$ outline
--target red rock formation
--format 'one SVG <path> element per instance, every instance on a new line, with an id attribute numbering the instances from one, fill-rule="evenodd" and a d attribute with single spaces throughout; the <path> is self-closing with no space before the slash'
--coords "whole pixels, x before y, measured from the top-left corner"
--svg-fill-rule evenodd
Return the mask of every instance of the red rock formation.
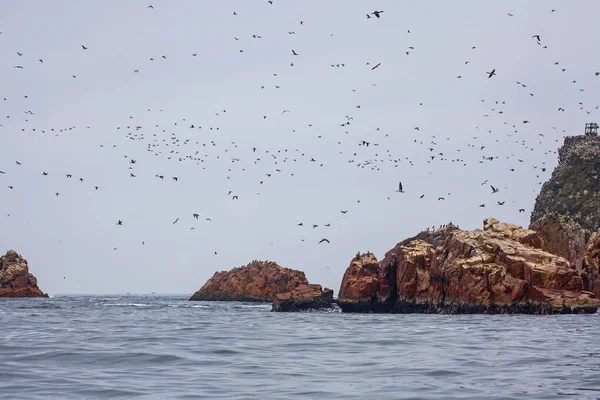
<path id="1" fill-rule="evenodd" d="M 266 261 L 254 261 L 246 266 L 233 269 L 229 271 L 216 272 L 189 300 L 218 301 L 244 301 L 271 302 L 277 293 L 290 292 L 299 285 L 305 285 L 309 283 L 303 272 L 282 267 L 274 262 Z"/>
<path id="2" fill-rule="evenodd" d="M 307 285 L 301 285 L 294 288 L 291 292 L 279 293 L 274 296 L 272 311 L 285 312 L 298 311 L 314 309 L 332 308 L 334 300 L 333 297 L 333 290 L 327 288 L 323 289 L 321 285 L 315 284 L 311 284 Z"/>
<path id="3" fill-rule="evenodd" d="M 553 244 L 543 240 L 537 232 L 488 218 L 484 223 L 484 230 L 462 231 L 453 226 L 434 232 L 424 232 L 416 237 L 400 243 L 375 267 L 372 262 L 364 262 L 355 258 L 346 272 L 341 287 L 338 302 L 343 311 L 379 311 L 445 313 L 524 313 L 593 312 L 600 306 L 600 301 L 593 293 L 586 291 L 582 274 L 564 258 L 540 249 L 544 245 L 550 249 Z M 553 248 L 569 249 L 557 245 Z"/>
<path id="4" fill-rule="evenodd" d="M 585 240 L 586 232 L 579 224 L 569 217 L 554 213 L 551 213 L 531 223 L 529 229 L 536 231 L 541 239 L 541 249 L 569 260 L 570 264 L 580 270 L 586 250 L 586 244 Z"/>
<path id="5" fill-rule="evenodd" d="M 379 265 L 375 256 L 370 253 L 360 254 L 359 252 L 351 262 L 344 275 L 338 295 L 338 299 L 344 302 L 348 308 L 354 308 L 358 311 L 365 310 L 370 310 L 373 301 L 377 301 L 377 294 L 379 286 Z"/>
<path id="6" fill-rule="evenodd" d="M 600 297 L 600 231 L 599 231 L 592 234 L 588 243 L 585 254 L 581 273 L 585 290 L 588 290 Z"/>
<path id="7" fill-rule="evenodd" d="M 49 297 L 37 287 L 37 280 L 33 275 L 29 273 L 27 261 L 14 251 L 10 249 L 4 256 L 0 257 L 0 297 Z"/>

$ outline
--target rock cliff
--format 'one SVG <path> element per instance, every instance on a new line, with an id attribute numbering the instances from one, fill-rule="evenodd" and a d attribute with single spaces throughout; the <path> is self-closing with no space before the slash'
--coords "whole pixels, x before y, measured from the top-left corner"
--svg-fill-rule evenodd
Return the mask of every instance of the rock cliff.
<path id="1" fill-rule="evenodd" d="M 290 292 L 298 286 L 309 284 L 304 272 L 281 267 L 277 263 L 268 261 L 254 261 L 247 265 L 227 271 L 216 272 L 189 300 L 218 301 L 239 301 L 272 302 L 276 293 Z"/>
<path id="2" fill-rule="evenodd" d="M 580 270 L 566 258 L 547 251 L 553 249 L 572 259 L 579 259 L 580 249 L 576 245 L 580 232 L 576 230 L 573 238 L 566 234 L 562 238 L 564 246 L 554 243 L 545 236 L 559 231 L 552 219 L 540 225 L 540 232 L 501 222 L 494 219 L 486 219 L 483 230 L 464 231 L 452 226 L 433 232 L 423 232 L 413 238 L 405 240 L 389 251 L 379 263 L 372 254 L 357 255 L 352 261 L 343 278 L 337 302 L 344 312 L 353 312 L 496 313 L 533 313 L 542 314 L 595 312 L 600 301 L 592 291 L 597 292 L 597 275 L 600 251 L 600 234 L 597 238 L 597 247 L 588 248 L 586 269 Z"/>
<path id="3" fill-rule="evenodd" d="M 582 228 L 579 224 L 569 217 L 554 213 L 551 213 L 530 224 L 530 229 L 538 232 L 541 242 L 540 248 L 545 251 L 562 257 L 568 260 L 572 266 L 574 266 L 580 270 L 586 250 L 586 230 Z"/>
<path id="4" fill-rule="evenodd" d="M 37 285 L 37 280 L 33 275 L 29 273 L 27 261 L 13 250 L 9 250 L 4 256 L 0 257 L 0 297 L 49 297 L 41 291 Z"/>
<path id="5" fill-rule="evenodd" d="M 556 213 L 571 217 L 585 229 L 591 232 L 598 230 L 600 226 L 600 137 L 594 136 L 571 136 L 565 138 L 563 146 L 559 150 L 559 162 L 550 179 L 543 185 L 535 203 L 531 218 L 532 222 L 542 218 L 544 214 Z"/>
<path id="6" fill-rule="evenodd" d="M 593 292 L 596 296 L 600 297 L 600 231 L 593 233 L 587 245 L 582 267 L 582 273 L 581 273 L 584 286 L 584 289 Z"/>

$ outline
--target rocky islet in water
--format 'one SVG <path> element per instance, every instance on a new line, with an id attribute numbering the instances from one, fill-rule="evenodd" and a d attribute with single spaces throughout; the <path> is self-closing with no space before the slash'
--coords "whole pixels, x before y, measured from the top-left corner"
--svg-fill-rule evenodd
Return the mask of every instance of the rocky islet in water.
<path id="1" fill-rule="evenodd" d="M 21 255 L 10 249 L 4 256 L 0 257 L 0 297 L 48 297 L 37 285 L 37 279 L 29 271 L 28 262 Z"/>
<path id="2" fill-rule="evenodd" d="M 254 260 L 247 265 L 227 271 L 216 272 L 190 299 L 196 301 L 238 301 L 261 302 L 271 302 L 277 293 L 290 292 L 298 286 L 309 284 L 304 272 L 282 267 L 275 262 Z"/>
<path id="3" fill-rule="evenodd" d="M 400 243 L 386 254 L 379 263 L 372 254 L 357 255 L 352 261 L 343 278 L 337 303 L 346 312 L 448 313 L 522 313 L 531 314 L 586 313 L 595 312 L 600 305 L 598 285 L 598 262 L 596 242 L 590 243 L 584 257 L 579 257 L 580 246 L 575 246 L 584 231 L 567 218 L 546 220 L 545 231 L 536 231 L 490 219 L 485 220 L 483 230 L 463 231 L 451 225 L 434 232 L 425 231 Z M 570 262 L 569 258 L 581 260 L 581 266 Z M 561 232 L 553 237 L 548 232 Z M 560 256 L 547 250 L 554 249 Z M 566 230 L 566 226 L 573 228 L 572 232 Z M 589 262 L 583 266 L 586 256 Z"/>

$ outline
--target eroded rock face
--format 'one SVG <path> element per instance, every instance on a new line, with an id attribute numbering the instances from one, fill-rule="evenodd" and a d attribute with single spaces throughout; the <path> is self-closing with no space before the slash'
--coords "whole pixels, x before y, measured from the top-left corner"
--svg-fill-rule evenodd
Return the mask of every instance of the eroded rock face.
<path id="1" fill-rule="evenodd" d="M 374 254 L 366 253 L 362 254 L 358 253 L 350 262 L 350 266 L 347 268 L 341 283 L 337 301 L 342 311 L 353 312 L 367 312 L 371 311 L 382 312 L 391 311 L 396 301 L 396 270 L 392 261 L 386 257 L 380 264 Z"/>
<path id="2" fill-rule="evenodd" d="M 268 261 L 254 261 L 247 265 L 227 271 L 216 272 L 189 300 L 218 301 L 241 301 L 272 302 L 276 293 L 290 292 L 298 286 L 309 284 L 304 272 L 281 267 L 277 263 Z"/>
<path id="3" fill-rule="evenodd" d="M 315 284 L 303 285 L 296 286 L 291 292 L 279 293 L 274 296 L 272 311 L 285 312 L 332 308 L 334 301 L 333 294 L 333 290 L 327 288 L 323 289 L 321 285 Z"/>
<path id="4" fill-rule="evenodd" d="M 29 273 L 27 261 L 13 250 L 9 250 L 4 256 L 0 257 L 0 297 L 49 297 L 37 287 L 37 280 L 33 275 Z"/>
<path id="5" fill-rule="evenodd" d="M 371 310 L 371 302 L 377 299 L 377 291 L 379 287 L 379 264 L 375 255 L 369 253 L 359 254 L 350 261 L 350 265 L 344 275 L 338 296 L 338 304 L 344 308 L 357 308 L 356 312 L 362 309 Z"/>
<path id="6" fill-rule="evenodd" d="M 581 272 L 566 259 L 542 249 L 544 242 L 538 232 L 492 219 L 485 219 L 483 230 L 463 231 L 452 226 L 435 232 L 425 232 L 399 244 L 387 254 L 377 267 L 354 259 L 344 276 L 342 286 L 350 301 L 343 297 L 341 288 L 338 302 L 343 311 L 381 311 L 439 313 L 567 313 L 594 312 L 600 305 L 600 301 L 583 282 L 594 278 L 583 277 Z M 382 287 L 395 288 L 380 299 L 378 289 Z M 377 276 L 377 290 L 366 284 L 374 281 Z M 356 301 L 364 307 L 352 307 L 352 301 Z M 378 307 L 384 303 L 389 307 L 385 308 Z M 553 243 L 546 243 L 550 248 Z"/>
<path id="7" fill-rule="evenodd" d="M 584 289 L 594 293 L 595 295 L 600 297 L 600 231 L 599 231 L 592 234 L 590 239 L 587 245 L 582 268 L 582 276 Z"/>
<path id="8" fill-rule="evenodd" d="M 586 249 L 586 231 L 576 222 L 572 218 L 555 213 L 551 213 L 530 224 L 530 229 L 537 232 L 541 240 L 541 249 L 569 260 L 570 264 L 580 270 L 582 265 Z"/>

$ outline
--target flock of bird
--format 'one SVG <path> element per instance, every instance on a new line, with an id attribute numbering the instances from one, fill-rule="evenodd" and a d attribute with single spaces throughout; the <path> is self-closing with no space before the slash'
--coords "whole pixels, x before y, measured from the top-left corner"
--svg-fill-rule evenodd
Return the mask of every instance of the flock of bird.
<path id="1" fill-rule="evenodd" d="M 522 168 L 512 166 L 505 173 L 524 173 L 525 167 L 534 170 L 539 184 L 548 178 L 546 161 L 534 165 L 514 154 L 490 155 L 486 146 L 475 144 L 484 133 L 473 137 L 469 144 L 453 144 L 453 138 L 439 133 L 429 134 L 422 131 L 420 125 L 413 128 L 411 145 L 428 155 L 424 158 L 417 158 L 416 152 L 411 154 L 390 144 L 394 133 L 380 128 L 375 121 L 369 132 L 365 132 L 364 139 L 354 140 L 348 135 L 361 118 L 362 104 L 357 104 L 347 114 L 338 116 L 338 125 L 327 128 L 348 137 L 338 136 L 336 140 L 322 144 L 327 134 L 314 128 L 319 121 L 306 121 L 305 125 L 292 129 L 292 133 L 304 132 L 316 141 L 316 147 L 290 146 L 273 149 L 258 145 L 247 146 L 228 139 L 227 133 L 211 139 L 205 133 L 224 132 L 217 120 L 237 117 L 226 109 L 216 112 L 211 124 L 200 118 L 183 118 L 167 121 L 159 115 L 164 111 L 147 109 L 147 115 L 138 122 L 134 116 L 114 127 L 120 138 L 132 141 L 137 151 L 143 151 L 172 163 L 191 164 L 195 167 L 210 172 L 219 169 L 229 181 L 234 174 L 248 173 L 249 179 L 255 179 L 256 196 L 261 196 L 261 188 L 281 179 L 291 179 L 309 169 L 324 168 L 335 158 L 342 160 L 348 169 L 357 168 L 378 172 L 392 168 L 398 188 L 381 188 L 382 194 L 389 201 L 396 201 L 404 195 L 443 202 L 452 192 L 436 192 L 435 188 L 424 189 L 406 184 L 402 177 L 412 173 L 409 167 L 428 168 L 434 165 L 442 170 L 447 163 L 467 168 L 476 160 L 480 164 L 489 163 L 504 157 Z M 504 129 L 502 139 L 510 140 L 526 151 L 534 151 L 534 145 L 543 143 L 544 135 L 540 133 L 533 144 L 531 137 L 519 137 L 520 126 L 529 124 L 529 120 L 514 121 L 505 117 L 506 99 L 482 99 L 481 104 L 487 108 L 483 118 L 501 118 Z M 159 171 L 149 172 L 152 167 L 147 161 L 142 170 L 138 171 L 139 156 L 130 154 L 121 154 L 129 179 L 137 179 L 141 174 L 150 175 L 158 181 L 168 180 L 173 184 L 181 183 L 181 177 Z M 502 197 L 504 189 L 493 182 L 495 176 L 474 184 L 489 189 L 489 201 L 473 203 L 473 207 L 512 206 L 521 214 L 529 208 L 515 200 L 507 204 L 507 199 Z M 338 215 L 331 215 L 330 220 L 313 222 L 295 221 L 298 230 L 311 227 L 319 234 L 305 233 L 306 237 L 318 244 L 332 243 L 327 233 L 333 221 L 352 213 L 352 208 L 342 208 Z M 2 159 L 0 163 L 0 187 L 13 192 L 20 184 L 11 177 L 17 174 L 8 164 L 21 168 L 29 167 L 20 161 Z M 103 186 L 71 173 L 48 171 L 37 171 L 44 178 L 75 180 L 89 190 L 102 192 Z M 356 71 L 366 69 L 375 75 L 385 67 L 385 61 L 366 61 L 361 65 L 353 65 L 345 61 L 326 64 L 332 68 L 344 68 Z M 26 74 L 33 63 L 44 64 L 44 59 L 31 56 L 22 51 L 2 56 L 15 58 L 13 67 Z M 181 215 L 174 215 L 173 225 L 183 221 L 212 221 L 211 216 L 196 210 L 181 210 Z M 77 126 L 32 128 L 28 125 L 19 130 L 47 134 L 56 134 L 76 130 Z M 256 82 L 256 91 L 261 92 L 283 90 L 277 79 L 278 73 L 273 73 L 271 82 Z M 296 111 L 282 106 L 276 113 L 256 115 L 256 122 L 276 118 L 283 118 Z M 306 52 L 290 47 L 287 67 L 300 68 L 297 60 L 309 56 Z M 383 10 L 374 10 L 364 13 L 370 24 L 395 16 Z M 496 79 L 504 73 L 491 66 L 480 71 L 481 86 L 489 79 Z M 580 103 L 575 105 L 565 105 L 558 108 L 561 113 L 570 108 L 576 108 L 590 116 L 599 106 Z M 233 185 L 222 197 L 228 201 L 242 201 L 251 194 L 239 192 Z M 120 152 L 121 146 L 116 143 L 97 143 L 106 152 Z M 290 28 L 286 35 L 296 35 L 296 29 L 310 29 L 310 21 L 300 20 L 297 28 Z M 170 62 L 168 55 L 159 53 L 148 58 L 145 62 Z M 541 35 L 534 33 L 530 38 L 543 50 L 549 50 Z M 116 215 L 112 223 L 121 229 L 127 227 L 127 219 Z M 5 103 L 19 96 L 29 100 L 29 95 L 11 93 L 0 98 Z M 523 81 L 515 81 L 528 97 L 536 96 Z M 77 50 L 90 55 L 96 51 L 91 45 L 81 44 Z M 403 52 L 412 58 L 419 49 L 409 45 Z M 137 76 L 144 74 L 144 66 L 140 59 L 140 65 L 131 72 Z M 568 70 L 555 61 L 553 65 L 558 66 L 557 79 Z M 247 40 L 261 40 L 263 35 L 248 32 Z M 555 157 L 559 139 L 555 139 L 554 150 L 548 150 L 544 153 Z M 159 13 L 160 6 L 147 5 L 148 12 Z M 326 160 L 319 156 L 324 148 L 332 151 Z M 27 108 L 24 112 L 27 121 L 36 114 Z M 2 119 L 11 122 L 20 117 L 5 114 Z M 265 6 L 276 7 L 277 1 L 269 0 Z M 243 18 L 233 9 L 230 14 L 235 18 Z M 58 198 L 62 192 L 58 190 L 50 194 Z M 240 44 L 242 38 L 235 36 L 231 39 Z M 199 52 L 190 52 L 189 57 L 197 57 Z M 405 35 L 414 35 L 410 29 L 405 29 Z M 471 61 L 465 59 L 463 67 L 467 68 Z M 590 71 L 591 76 L 599 76 L 600 72 Z M 468 46 L 473 52 L 477 51 L 477 46 Z M 72 73 L 72 79 L 77 79 L 79 73 Z M 508 18 L 514 18 L 514 13 L 508 13 Z M 243 55 L 244 49 L 239 47 L 238 52 Z M 456 79 L 464 79 L 462 73 Z M 196 230 L 196 224 L 188 228 Z M 156 123 L 147 123 L 154 118 Z"/>

